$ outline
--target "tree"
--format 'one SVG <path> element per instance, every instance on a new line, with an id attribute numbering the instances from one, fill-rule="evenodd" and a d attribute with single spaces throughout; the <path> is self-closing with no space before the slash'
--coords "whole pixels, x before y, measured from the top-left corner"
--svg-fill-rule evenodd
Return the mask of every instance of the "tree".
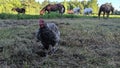
<path id="1" fill-rule="evenodd" d="M 20 2 L 18 0 L 16 0 L 16 3 L 13 4 L 13 1 L 9 0 L 0 0 L 0 5 L 1 9 L 0 7 L 0 13 L 12 13 L 11 9 L 15 6 L 13 5 L 15 4 L 19 6 Z M 17 3 L 19 2 L 19 4 Z"/>
<path id="2" fill-rule="evenodd" d="M 40 3 L 35 1 L 36 0 L 22 0 L 21 3 L 22 3 L 22 7 L 25 7 L 27 15 L 28 14 L 39 14 L 40 8 Z M 31 12 L 31 10 L 32 10 L 32 11 Z"/>
<path id="3" fill-rule="evenodd" d="M 82 13 L 84 9 L 84 7 L 81 3 L 80 1 L 78 6 L 80 7 L 80 13 Z"/>
<path id="4" fill-rule="evenodd" d="M 44 0 L 42 3 L 42 5 L 43 7 L 47 5 L 48 3 L 49 5 L 49 0 Z"/>
<path id="5" fill-rule="evenodd" d="M 93 9 L 93 13 L 98 13 L 98 7 L 97 0 L 92 0 L 88 2 L 88 7 Z"/>
<path id="6" fill-rule="evenodd" d="M 84 0 L 80 3 L 84 6 L 84 9 L 87 8 L 88 4 L 86 0 Z"/>
<path id="7" fill-rule="evenodd" d="M 68 1 L 64 0 L 65 12 L 66 14 L 67 12 L 67 2 Z"/>
<path id="8" fill-rule="evenodd" d="M 71 10 L 76 7 L 76 6 L 74 1 L 70 1 L 68 5 L 67 6 L 68 9 Z"/>

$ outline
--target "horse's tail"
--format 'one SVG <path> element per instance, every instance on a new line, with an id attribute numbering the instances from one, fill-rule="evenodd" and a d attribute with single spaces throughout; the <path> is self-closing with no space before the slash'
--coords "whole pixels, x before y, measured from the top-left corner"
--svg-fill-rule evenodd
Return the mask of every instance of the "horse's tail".
<path id="1" fill-rule="evenodd" d="M 62 6 L 62 13 L 66 12 L 65 11 L 65 8 L 63 4 Z"/>
<path id="2" fill-rule="evenodd" d="M 102 12 L 101 8 L 101 6 L 98 13 L 98 17 L 100 18 L 101 10 Z"/>

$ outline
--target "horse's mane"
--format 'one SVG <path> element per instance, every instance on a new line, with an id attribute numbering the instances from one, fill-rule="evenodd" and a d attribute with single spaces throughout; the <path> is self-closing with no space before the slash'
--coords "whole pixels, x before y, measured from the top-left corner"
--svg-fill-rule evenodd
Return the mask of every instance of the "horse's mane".
<path id="1" fill-rule="evenodd" d="M 111 3 L 105 3 L 105 5 L 109 6 L 113 6 L 112 5 Z"/>
<path id="2" fill-rule="evenodd" d="M 102 4 L 101 7 L 104 7 L 102 6 L 107 7 L 109 7 L 107 6 L 112 7 L 112 4 L 110 3 L 104 3 L 106 4 Z"/>
<path id="3" fill-rule="evenodd" d="M 50 5 L 52 4 L 49 4 L 44 7 L 43 8 L 41 11 L 43 11 L 44 9 L 44 12 L 46 8 Z"/>

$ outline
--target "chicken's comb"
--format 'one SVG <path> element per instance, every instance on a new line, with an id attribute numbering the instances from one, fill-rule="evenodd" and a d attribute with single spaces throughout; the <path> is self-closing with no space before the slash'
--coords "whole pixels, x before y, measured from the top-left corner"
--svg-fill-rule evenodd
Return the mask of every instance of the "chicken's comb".
<path id="1" fill-rule="evenodd" d="M 44 21 L 41 17 L 39 20 L 39 23 L 43 23 Z"/>

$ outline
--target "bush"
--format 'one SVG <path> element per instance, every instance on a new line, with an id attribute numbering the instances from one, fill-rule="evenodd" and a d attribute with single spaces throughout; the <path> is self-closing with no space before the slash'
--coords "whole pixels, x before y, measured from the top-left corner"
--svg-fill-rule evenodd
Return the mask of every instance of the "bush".
<path id="1" fill-rule="evenodd" d="M 1 14 L 0 15 L 0 19 L 6 19 L 14 17 L 14 15 L 10 14 L 3 13 Z"/>
<path id="2" fill-rule="evenodd" d="M 113 13 L 116 15 L 120 15 L 120 11 L 117 11 L 117 10 Z"/>
<path id="3" fill-rule="evenodd" d="M 50 14 L 45 14 L 40 16 L 43 18 L 51 18 L 49 19 L 54 18 L 59 18 L 63 16 L 61 15 L 60 14 L 55 12 L 51 12 Z"/>
<path id="4" fill-rule="evenodd" d="M 34 15 L 20 14 L 11 14 L 1 13 L 0 15 L 0 19 L 37 19 L 42 18 L 49 19 L 62 18 L 97 18 L 97 16 L 87 16 L 79 15 L 69 14 L 65 14 L 61 15 L 61 14 L 55 12 L 51 12 L 50 14 L 47 13 L 43 15 Z M 116 14 L 120 14 L 120 12 L 118 13 Z"/>
<path id="5" fill-rule="evenodd" d="M 0 19 L 37 19 L 41 16 L 39 15 L 32 15 L 20 14 L 11 14 L 1 13 L 0 15 Z"/>

